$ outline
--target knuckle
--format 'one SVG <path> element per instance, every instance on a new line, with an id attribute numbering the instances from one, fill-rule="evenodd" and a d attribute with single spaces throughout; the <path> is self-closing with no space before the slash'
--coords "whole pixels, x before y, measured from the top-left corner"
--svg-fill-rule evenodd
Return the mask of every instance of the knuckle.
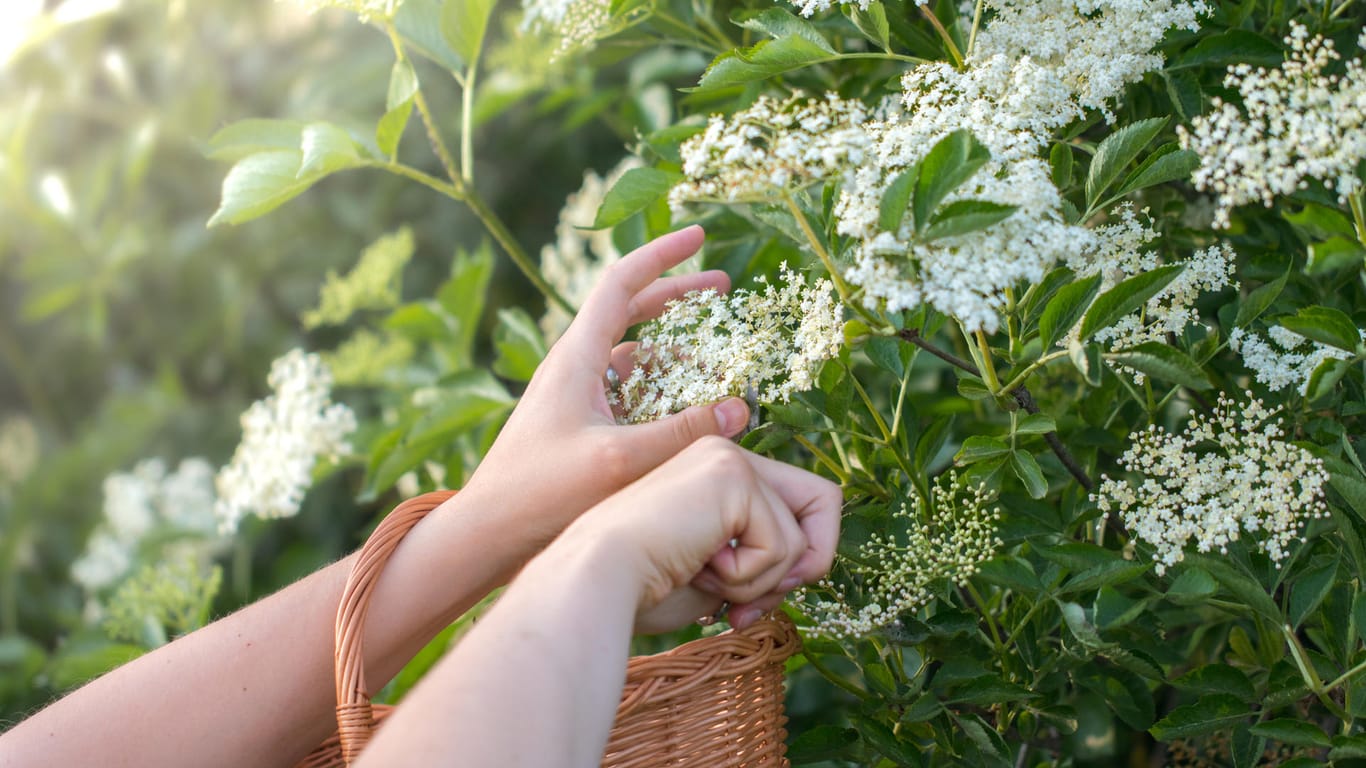
<path id="1" fill-rule="evenodd" d="M 597 467 L 597 471 L 613 487 L 621 487 L 635 479 L 635 463 L 633 453 L 621 440 L 611 435 L 602 435 L 596 439 L 592 449 L 593 460 Z"/>

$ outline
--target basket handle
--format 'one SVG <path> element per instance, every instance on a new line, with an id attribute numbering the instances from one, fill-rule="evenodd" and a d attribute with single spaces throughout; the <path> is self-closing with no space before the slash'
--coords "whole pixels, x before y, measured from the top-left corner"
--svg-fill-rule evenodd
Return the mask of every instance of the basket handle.
<path id="1" fill-rule="evenodd" d="M 382 520 L 358 553 L 342 595 L 335 624 L 335 651 L 336 713 L 343 761 L 349 765 L 358 757 L 372 736 L 376 725 L 369 693 L 366 688 L 363 664 L 363 634 L 371 595 L 385 565 L 406 534 L 429 513 L 455 494 L 455 490 L 442 490 L 427 493 L 404 501 Z"/>

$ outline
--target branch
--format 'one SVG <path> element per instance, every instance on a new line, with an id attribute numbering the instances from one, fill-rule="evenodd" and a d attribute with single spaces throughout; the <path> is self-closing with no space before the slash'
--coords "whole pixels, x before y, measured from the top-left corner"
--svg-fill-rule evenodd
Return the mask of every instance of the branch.
<path id="1" fill-rule="evenodd" d="M 970 362 L 956 356 L 934 345 L 922 336 L 917 328 L 907 328 L 897 333 L 899 338 L 920 348 L 958 368 L 975 376 L 981 375 L 977 367 Z M 1071 475 L 1088 491 L 1094 490 L 1094 484 L 1080 464 L 1061 441 L 1055 432 L 1044 433 L 1044 438 L 1051 449 Z M 1009 392 L 1022 409 L 1031 414 L 1038 414 L 1040 410 L 1026 386 L 1021 385 Z"/>

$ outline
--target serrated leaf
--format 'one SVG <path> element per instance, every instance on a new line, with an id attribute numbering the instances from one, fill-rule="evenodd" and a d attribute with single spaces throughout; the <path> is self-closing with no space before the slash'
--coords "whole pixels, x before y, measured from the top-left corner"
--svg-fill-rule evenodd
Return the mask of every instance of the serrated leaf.
<path id="1" fill-rule="evenodd" d="M 1355 759 L 1366 759 L 1366 736 L 1360 735 L 1345 736 L 1340 735 L 1332 738 L 1331 743 L 1331 749 L 1328 754 L 1328 760 L 1333 761 Z"/>
<path id="2" fill-rule="evenodd" d="M 1223 664 L 1209 664 L 1190 671 L 1172 682 L 1176 687 L 1204 694 L 1218 693 L 1234 696 L 1243 701 L 1250 702 L 1256 698 L 1256 689 L 1246 674 L 1237 668 Z"/>
<path id="3" fill-rule="evenodd" d="M 299 150 L 262 152 L 245 157 L 230 169 L 223 183 L 220 205 L 208 222 L 209 227 L 225 224 L 240 224 L 268 213 L 306 190 L 321 178 L 321 173 L 300 178 L 299 173 L 303 155 Z"/>
<path id="4" fill-rule="evenodd" d="M 1116 130 L 1100 143 L 1092 160 L 1085 187 L 1087 206 L 1095 205 L 1106 190 L 1115 180 L 1126 166 L 1153 140 L 1166 124 L 1167 118 L 1159 117 L 1139 121 Z"/>
<path id="5" fill-rule="evenodd" d="M 1231 29 L 1223 32 L 1201 37 L 1198 42 L 1169 65 L 1167 69 L 1177 69 L 1208 65 L 1243 64 L 1271 67 L 1278 66 L 1283 60 L 1282 48 L 1275 42 L 1250 31 L 1239 29 Z"/>
<path id="6" fill-rule="evenodd" d="M 918 749 L 912 744 L 899 738 L 886 726 L 879 722 L 854 714 L 850 719 L 865 741 L 879 753 L 899 766 L 918 768 L 922 763 Z"/>
<path id="7" fill-rule="evenodd" d="M 398 6 L 394 20 L 396 29 L 409 47 L 451 72 L 459 72 L 466 64 L 445 39 L 442 21 L 444 0 L 403 0 Z"/>
<path id="8" fill-rule="evenodd" d="M 1197 363 L 1181 350 L 1161 342 L 1152 341 L 1105 355 L 1111 362 L 1139 371 L 1151 377 L 1174 383 L 1193 390 L 1202 390 L 1212 388 L 1212 383 Z"/>
<path id="9" fill-rule="evenodd" d="M 1308 306 L 1300 309 L 1295 315 L 1280 318 L 1279 325 L 1309 339 L 1350 352 L 1356 352 L 1361 344 L 1360 332 L 1351 318 L 1340 310 L 1321 306 Z"/>
<path id="10" fill-rule="evenodd" d="M 1016 450 L 1011 453 L 1010 462 L 1011 469 L 1022 482 L 1031 497 L 1037 499 L 1043 498 L 1048 488 L 1047 481 L 1039 465 L 1033 455 L 1026 451 Z"/>
<path id="11" fill-rule="evenodd" d="M 875 0 L 863 8 L 856 4 L 841 5 L 842 10 L 848 15 L 858 29 L 870 40 L 875 43 L 885 51 L 891 52 L 890 27 L 888 17 L 883 3 Z"/>
<path id="12" fill-rule="evenodd" d="M 1152 156 L 1146 160 L 1122 182 L 1115 195 L 1122 196 L 1141 189 L 1172 181 L 1186 179 L 1199 165 L 1199 157 L 1192 150 L 1176 149 L 1165 153 Z"/>
<path id="13" fill-rule="evenodd" d="M 799 37 L 804 39 L 829 54 L 834 55 L 836 51 L 829 42 L 812 23 L 782 8 L 771 7 L 736 23 L 743 28 L 763 33 L 774 39 L 780 39 L 788 37 Z"/>
<path id="14" fill-rule="evenodd" d="M 1066 188 L 1071 182 L 1074 164 L 1074 159 L 1071 146 L 1061 142 L 1053 145 L 1050 151 L 1050 174 L 1054 185 L 1061 189 Z"/>
<path id="15" fill-rule="evenodd" d="M 1041 413 L 1028 414 L 1019 420 L 1015 428 L 1016 434 L 1043 434 L 1056 431 L 1056 424 L 1052 416 Z"/>
<path id="16" fill-rule="evenodd" d="M 1133 580 L 1151 568 L 1151 563 L 1127 561 L 1122 560 L 1097 565 L 1078 573 L 1062 585 L 1058 594 L 1066 594 L 1096 590 L 1105 586 L 1112 586 Z"/>
<path id="17" fill-rule="evenodd" d="M 301 136 L 302 162 L 296 176 L 302 178 L 314 175 L 322 175 L 356 166 L 361 160 L 360 149 L 347 131 L 336 125 L 324 122 L 309 123 L 303 130 Z"/>
<path id="18" fill-rule="evenodd" d="M 1206 571 L 1198 567 L 1190 567 L 1184 569 L 1165 594 L 1168 599 L 1180 605 L 1193 605 L 1202 603 L 1217 591 L 1218 585 L 1214 578 Z"/>
<path id="19" fill-rule="evenodd" d="M 520 308 L 499 309 L 498 322 L 493 338 L 496 356 L 493 366 L 494 373 L 508 379 L 524 382 L 529 381 L 548 350 L 544 338 L 536 321 Z"/>
<path id="20" fill-rule="evenodd" d="M 1335 584 L 1338 567 L 1336 560 L 1326 560 L 1296 574 L 1287 609 L 1287 615 L 1293 628 L 1298 628 L 1305 620 L 1322 602 Z"/>
<path id="21" fill-rule="evenodd" d="M 1294 746 L 1315 747 L 1327 747 L 1331 745 L 1331 740 L 1319 727 L 1307 721 L 1284 718 L 1278 718 L 1253 725 L 1249 730 L 1253 734 Z"/>
<path id="22" fill-rule="evenodd" d="M 1066 285 L 1059 289 L 1047 303 L 1039 319 L 1041 345 L 1044 350 L 1051 350 L 1058 340 L 1066 335 L 1076 324 L 1091 305 L 1099 290 L 1101 279 L 1100 274 L 1092 276 Z"/>
<path id="23" fill-rule="evenodd" d="M 419 84 L 412 66 L 407 60 L 397 60 L 391 70 L 386 101 L 386 111 L 377 125 L 375 138 L 378 149 L 384 157 L 393 157 L 396 152 L 403 132 L 410 116 Z"/>
<path id="24" fill-rule="evenodd" d="M 1366 252 L 1361 243 L 1353 237 L 1344 237 L 1338 236 L 1308 245 L 1308 256 L 1304 269 L 1305 275 L 1318 276 L 1349 268 L 1355 270 L 1360 268 Z"/>
<path id="25" fill-rule="evenodd" d="M 776 39 L 762 41 L 753 46 L 724 53 L 717 57 L 708 68 L 693 91 L 698 93 L 712 91 L 766 79 L 775 75 L 830 60 L 836 58 L 827 49 L 801 36 L 795 35 Z"/>
<path id="26" fill-rule="evenodd" d="M 613 227 L 648 207 L 666 195 L 681 177 L 676 174 L 653 168 L 634 168 L 625 172 L 605 195 L 592 226 L 593 230 Z"/>
<path id="27" fill-rule="evenodd" d="M 879 230 L 894 233 L 899 229 L 909 208 L 919 173 L 919 165 L 916 164 L 898 174 L 888 185 L 881 198 L 879 212 Z"/>
<path id="28" fill-rule="evenodd" d="M 1210 573 L 1222 587 L 1243 602 L 1246 606 L 1278 626 L 1282 623 L 1281 611 L 1263 587 L 1254 579 L 1221 559 L 1201 554 L 1187 554 L 1186 559 Z"/>
<path id="29" fill-rule="evenodd" d="M 466 65 L 476 63 L 482 49 L 489 18 L 497 0 L 446 0 L 442 8 L 441 17 L 441 31 L 444 38 L 453 51 L 463 58 Z"/>
<path id="30" fill-rule="evenodd" d="M 1239 305 L 1234 324 L 1237 328 L 1245 328 L 1271 306 L 1279 296 L 1286 284 L 1289 274 L 1289 268 L 1278 278 L 1259 287 L 1248 294 Z"/>
<path id="31" fill-rule="evenodd" d="M 962 465 L 966 465 L 1011 453 L 1010 447 L 1000 438 L 988 436 L 974 435 L 965 439 L 959 451 L 955 456 L 955 462 Z"/>
<path id="32" fill-rule="evenodd" d="M 1096 298 L 1083 317 L 1079 338 L 1084 341 L 1097 332 L 1112 325 L 1123 317 L 1143 306 L 1147 301 L 1157 295 L 1183 271 L 1185 264 L 1175 264 L 1160 267 L 1134 276 L 1122 281 Z"/>
<path id="33" fill-rule="evenodd" d="M 277 150 L 293 151 L 299 148 L 305 123 L 301 121 L 264 119 L 247 119 L 230 124 L 219 130 L 208 140 L 205 156 L 215 160 L 234 162 L 255 154 Z"/>
<path id="34" fill-rule="evenodd" d="M 1207 694 L 1194 703 L 1178 707 L 1151 727 L 1148 731 L 1160 741 L 1196 736 L 1232 727 L 1246 718 L 1249 714 L 1247 706 L 1236 697 L 1226 694 Z"/>
<path id="35" fill-rule="evenodd" d="M 1088 385 L 1096 388 L 1102 384 L 1102 356 L 1099 346 L 1094 344 L 1081 344 L 1073 342 L 1068 347 L 1069 359 Z"/>
<path id="36" fill-rule="evenodd" d="M 1037 593 L 1042 587 L 1030 563 L 1016 556 L 1010 555 L 1002 555 L 982 563 L 975 576 L 988 583 L 1007 588 L 1016 589 L 1030 594 Z"/>
<path id="37" fill-rule="evenodd" d="M 928 226 L 931 214 L 947 196 L 971 178 L 991 157 L 989 150 L 967 129 L 959 129 L 939 140 L 930 150 L 921 162 L 914 198 L 911 202 L 917 231 L 923 230 Z"/>
<path id="38" fill-rule="evenodd" d="M 796 735 L 788 747 L 786 758 L 793 764 L 798 765 L 841 758 L 850 754 L 860 740 L 859 733 L 855 729 L 829 725 L 820 725 Z"/>
<path id="39" fill-rule="evenodd" d="M 941 207 L 932 215 L 928 226 L 922 236 L 923 240 L 928 241 L 971 233 L 985 229 L 1011 216 L 1019 207 L 978 200 L 960 200 Z"/>

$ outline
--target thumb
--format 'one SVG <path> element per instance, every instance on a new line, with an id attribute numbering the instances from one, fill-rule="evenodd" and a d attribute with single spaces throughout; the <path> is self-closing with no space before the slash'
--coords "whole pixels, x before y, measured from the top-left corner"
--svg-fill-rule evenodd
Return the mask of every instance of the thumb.
<path id="1" fill-rule="evenodd" d="M 749 420 L 749 408 L 743 399 L 732 397 L 714 404 L 695 406 L 657 421 L 626 427 L 630 432 L 629 444 L 642 474 L 651 470 L 700 438 L 711 435 L 731 437 L 741 432 Z"/>

